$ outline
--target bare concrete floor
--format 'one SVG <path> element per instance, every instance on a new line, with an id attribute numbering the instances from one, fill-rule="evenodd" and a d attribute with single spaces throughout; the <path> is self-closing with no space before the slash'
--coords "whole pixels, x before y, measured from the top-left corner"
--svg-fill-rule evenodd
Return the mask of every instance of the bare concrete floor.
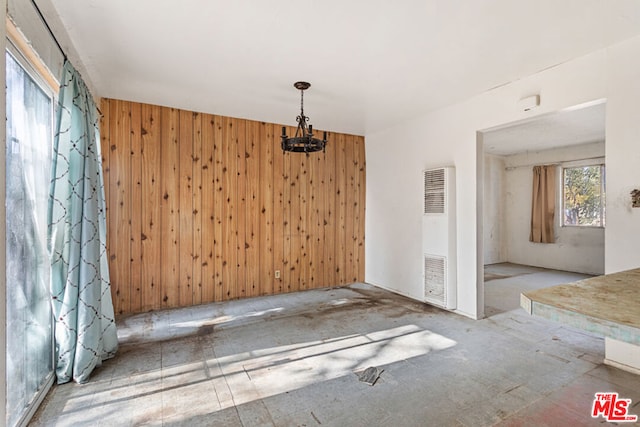
<path id="1" fill-rule="evenodd" d="M 311 291 L 134 316 L 119 321 L 120 352 L 95 371 L 88 385 L 66 384 L 54 388 L 30 425 L 37 426 L 131 426 L 135 425 L 200 426 L 378 426 L 591 425 L 603 425 L 605 420 L 589 417 L 595 392 L 614 391 L 632 401 L 631 413 L 640 415 L 640 377 L 603 365 L 604 340 L 558 324 L 530 317 L 517 307 L 509 311 L 506 300 L 487 291 L 487 305 L 501 308 L 489 318 L 476 321 L 428 306 L 368 285 L 356 284 L 346 288 Z M 384 370 L 373 387 L 359 380 L 357 373 L 372 365 Z"/>
<path id="2" fill-rule="evenodd" d="M 496 314 L 518 309 L 520 305 L 520 293 L 576 281 L 588 278 L 593 276 L 582 274 L 509 263 L 485 265 L 485 316 L 489 317 Z"/>

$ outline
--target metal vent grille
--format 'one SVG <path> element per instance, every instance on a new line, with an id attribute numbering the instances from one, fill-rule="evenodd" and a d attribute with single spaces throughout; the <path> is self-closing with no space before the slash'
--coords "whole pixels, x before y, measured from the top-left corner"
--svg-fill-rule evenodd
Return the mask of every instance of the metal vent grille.
<path id="1" fill-rule="evenodd" d="M 445 169 L 435 169 L 433 170 L 428 170 L 424 172 L 424 214 L 445 214 Z"/>
<path id="2" fill-rule="evenodd" d="M 424 260 L 425 300 L 442 306 L 446 306 L 446 297 L 445 286 L 446 282 L 445 271 L 445 258 L 431 255 L 425 255 Z"/>

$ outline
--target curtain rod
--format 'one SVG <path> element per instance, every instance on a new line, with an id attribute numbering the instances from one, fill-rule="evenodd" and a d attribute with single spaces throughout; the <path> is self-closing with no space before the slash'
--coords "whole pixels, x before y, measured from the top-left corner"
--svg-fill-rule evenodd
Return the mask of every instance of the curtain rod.
<path id="1" fill-rule="evenodd" d="M 569 160 L 552 162 L 550 163 L 540 162 L 533 164 L 526 164 L 520 165 L 510 166 L 503 168 L 506 170 L 512 170 L 520 168 L 537 166 L 542 165 L 549 166 L 547 165 L 559 166 L 567 163 L 584 161 L 589 160 L 604 160 L 605 156 L 604 155 L 600 156 L 590 157 L 574 159 Z"/>
<path id="2" fill-rule="evenodd" d="M 49 25 L 46 19 L 40 9 L 35 0 L 30 0 L 40 18 L 59 50 L 63 56 L 65 62 L 68 61 L 68 57 Z M 103 114 L 99 107 L 96 104 L 96 109 L 101 117 Z"/>
<path id="3" fill-rule="evenodd" d="M 69 59 L 68 58 L 64 50 L 57 39 L 50 27 L 43 14 L 42 13 L 35 0 L 31 0 L 31 2 L 39 16 L 58 48 L 62 54 L 65 61 Z"/>

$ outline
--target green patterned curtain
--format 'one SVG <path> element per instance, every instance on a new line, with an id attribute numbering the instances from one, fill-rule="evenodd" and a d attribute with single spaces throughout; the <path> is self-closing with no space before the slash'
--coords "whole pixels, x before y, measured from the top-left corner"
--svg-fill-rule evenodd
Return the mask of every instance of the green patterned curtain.
<path id="1" fill-rule="evenodd" d="M 51 276 L 51 300 L 55 323 L 56 372 L 58 383 L 63 383 L 73 380 L 79 383 L 86 382 L 94 368 L 115 354 L 118 344 L 110 287 L 106 248 L 106 226 L 104 190 L 101 163 L 97 109 L 93 99 L 80 75 L 67 60 L 64 65 L 57 115 L 48 216 L 49 247 L 52 265 Z"/>

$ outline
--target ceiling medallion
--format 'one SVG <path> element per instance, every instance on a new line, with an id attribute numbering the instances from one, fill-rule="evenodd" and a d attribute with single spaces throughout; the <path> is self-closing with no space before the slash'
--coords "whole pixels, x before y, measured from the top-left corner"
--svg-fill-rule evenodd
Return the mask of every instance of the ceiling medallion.
<path id="1" fill-rule="evenodd" d="M 287 137 L 286 132 L 286 127 L 282 126 L 282 146 L 283 152 L 299 152 L 308 153 L 320 151 L 325 151 L 327 140 L 327 134 L 325 130 L 322 140 L 314 138 L 312 125 L 307 124 L 309 118 L 304 115 L 303 100 L 304 91 L 311 86 L 308 82 L 299 81 L 294 83 L 294 87 L 300 90 L 301 94 L 301 112 L 296 119 L 298 123 L 295 136 L 291 137 Z"/>

